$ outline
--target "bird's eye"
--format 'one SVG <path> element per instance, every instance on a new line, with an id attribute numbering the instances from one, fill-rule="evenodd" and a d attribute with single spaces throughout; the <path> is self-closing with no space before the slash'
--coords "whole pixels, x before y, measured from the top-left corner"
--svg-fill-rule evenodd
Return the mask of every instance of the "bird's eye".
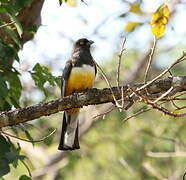
<path id="1" fill-rule="evenodd" d="M 84 45 L 84 42 L 82 41 L 81 40 L 79 44 L 81 45 Z"/>

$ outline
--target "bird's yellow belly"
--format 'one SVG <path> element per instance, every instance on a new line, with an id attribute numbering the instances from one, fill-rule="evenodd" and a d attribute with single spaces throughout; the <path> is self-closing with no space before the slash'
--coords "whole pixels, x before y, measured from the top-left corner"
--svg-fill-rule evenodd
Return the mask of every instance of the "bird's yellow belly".
<path id="1" fill-rule="evenodd" d="M 87 89 L 93 87 L 93 85 L 95 78 L 95 71 L 93 67 L 88 66 L 88 68 L 82 67 L 81 68 L 79 67 L 72 69 L 72 71 L 68 80 L 67 86 L 65 92 L 66 92 L 65 94 L 66 96 L 71 94 L 75 92 L 82 92 Z"/>
<path id="2" fill-rule="evenodd" d="M 76 92 L 82 92 L 89 88 L 92 88 L 95 80 L 95 70 L 92 66 L 90 70 L 90 67 L 86 69 L 87 68 L 80 68 L 78 67 L 73 69 L 68 80 L 67 86 L 65 92 L 65 96 L 71 95 L 72 94 Z M 69 110 L 68 109 L 68 114 L 72 114 L 78 112 L 79 110 L 79 108 L 74 108 Z"/>
<path id="3" fill-rule="evenodd" d="M 71 93 L 76 92 L 80 92 L 92 87 L 95 79 L 95 75 L 91 73 L 85 73 L 87 74 L 79 73 L 74 73 L 72 74 L 71 74 L 70 78 L 69 78 L 67 87 L 67 91 L 71 91 Z"/>

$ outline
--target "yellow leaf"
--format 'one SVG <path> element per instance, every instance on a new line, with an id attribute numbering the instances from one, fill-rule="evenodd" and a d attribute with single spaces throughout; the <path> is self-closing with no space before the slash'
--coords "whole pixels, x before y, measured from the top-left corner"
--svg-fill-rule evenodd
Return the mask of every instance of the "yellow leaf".
<path id="1" fill-rule="evenodd" d="M 158 24 L 156 25 L 151 28 L 152 32 L 156 37 L 157 38 L 159 38 L 163 36 L 165 32 L 166 26 L 162 24 Z"/>
<path id="2" fill-rule="evenodd" d="M 0 71 L 0 72 L 4 72 L 1 68 Z"/>
<path id="3" fill-rule="evenodd" d="M 152 33 L 157 37 L 155 38 L 159 38 L 163 36 L 165 32 L 166 26 L 166 25 L 168 22 L 168 21 L 170 14 L 168 7 L 166 4 L 161 5 L 158 9 L 157 9 L 155 13 L 153 13 L 151 21 L 151 27 Z"/>
<path id="4" fill-rule="evenodd" d="M 143 12 L 142 11 L 139 3 L 131 3 L 130 6 L 129 12 L 131 12 L 137 14 L 143 14 Z"/>
<path id="5" fill-rule="evenodd" d="M 67 1 L 67 5 L 68 5 L 72 7 L 76 7 L 77 5 L 77 1 L 75 0 L 69 0 Z"/>
<path id="6" fill-rule="evenodd" d="M 136 27 L 142 24 L 143 23 L 137 22 L 128 22 L 128 24 L 126 25 L 124 29 L 125 31 L 130 32 L 134 31 Z"/>

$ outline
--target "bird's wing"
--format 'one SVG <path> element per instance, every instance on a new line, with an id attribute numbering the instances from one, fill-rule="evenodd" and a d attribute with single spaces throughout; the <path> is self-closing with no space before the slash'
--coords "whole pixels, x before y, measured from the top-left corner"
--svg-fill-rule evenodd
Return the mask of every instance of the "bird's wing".
<path id="1" fill-rule="evenodd" d="M 67 61 L 64 69 L 62 74 L 61 83 L 61 97 L 64 97 L 65 95 L 65 91 L 67 84 L 68 80 L 72 67 L 72 63 L 71 59 Z"/>

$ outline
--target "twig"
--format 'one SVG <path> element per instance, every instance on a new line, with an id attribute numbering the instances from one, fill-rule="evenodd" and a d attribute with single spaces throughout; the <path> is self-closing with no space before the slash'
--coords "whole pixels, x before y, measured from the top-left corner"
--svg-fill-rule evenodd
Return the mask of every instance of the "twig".
<path id="1" fill-rule="evenodd" d="M 162 99 L 170 93 L 174 88 L 172 86 L 169 90 L 164 93 L 158 98 L 154 101 L 151 103 L 156 103 Z"/>
<path id="2" fill-rule="evenodd" d="M 116 107 L 114 106 L 112 106 L 104 112 L 97 115 L 92 118 L 94 119 L 98 118 L 103 117 L 107 114 L 114 110 Z"/>
<path id="3" fill-rule="evenodd" d="M 177 109 L 180 109 L 180 107 L 176 105 L 177 104 L 173 101 L 175 100 L 172 100 L 170 97 L 169 99 L 174 107 Z"/>
<path id="4" fill-rule="evenodd" d="M 150 101 L 142 95 L 140 94 L 138 94 L 140 93 L 136 91 L 131 88 L 131 89 L 135 95 L 139 97 L 140 99 L 140 101 L 144 102 L 144 103 L 149 105 L 154 109 L 156 109 L 160 111 L 161 112 L 162 112 L 167 115 L 174 117 L 182 117 L 186 116 L 186 113 L 176 114 L 161 106 Z"/>
<path id="5" fill-rule="evenodd" d="M 121 60 L 123 53 L 125 50 L 124 46 L 126 41 L 126 36 L 123 40 L 120 52 L 118 56 L 119 60 L 118 58 L 118 63 L 117 76 L 117 85 L 119 88 L 120 84 L 120 72 Z"/>
<path id="6" fill-rule="evenodd" d="M 122 109 L 118 109 L 121 110 L 122 110 L 124 106 L 124 94 L 123 85 L 121 88 L 121 94 L 122 94 L 121 98 L 122 96 L 121 101 L 122 101 L 121 104 Z M 125 110 L 127 110 L 127 107 L 125 107 Z M 128 107 L 129 109 L 129 106 Z"/>
<path id="7" fill-rule="evenodd" d="M 186 157 L 186 152 L 177 151 L 179 152 L 175 151 L 177 152 L 147 152 L 147 155 L 151 157 L 158 158 L 163 158 L 178 157 Z"/>
<path id="8" fill-rule="evenodd" d="M 14 24 L 16 22 L 12 21 L 14 22 L 7 23 L 0 26 L 0 28 L 1 28 Z"/>
<path id="9" fill-rule="evenodd" d="M 185 60 L 186 60 L 186 56 L 185 52 L 182 53 L 184 54 L 171 65 L 160 74 L 150 81 L 139 88 L 137 88 L 136 92 L 137 90 L 137 92 L 145 88 L 150 85 L 158 79 L 164 75 L 168 72 L 169 72 L 169 70 L 177 64 Z M 133 94 L 129 97 L 131 97 L 135 94 Z"/>
<path id="10" fill-rule="evenodd" d="M 148 76 L 148 75 L 150 68 L 150 67 L 152 63 L 153 57 L 155 50 L 157 42 L 157 40 L 155 36 L 154 37 L 153 46 L 152 46 L 150 55 L 149 56 L 148 63 L 145 74 L 144 80 L 144 84 L 146 84 Z"/>
<path id="11" fill-rule="evenodd" d="M 1 133 L 5 135 L 19 140 L 32 143 L 41 142 L 43 141 L 55 133 L 57 129 L 55 129 L 50 133 L 46 136 L 40 139 L 36 140 L 30 140 L 18 137 L 11 134 L 4 132 L 1 128 L 0 133 Z"/>
<path id="12" fill-rule="evenodd" d="M 136 113 L 131 115 L 132 116 L 126 117 L 123 121 L 124 123 L 130 119 L 134 117 L 136 117 L 141 114 L 145 112 L 147 112 L 154 109 L 150 108 L 146 108 L 148 109 L 142 109 L 137 112 Z M 163 102 L 161 103 L 160 104 L 160 105 L 164 104 L 167 102 Z M 169 100 L 170 102 L 170 99 Z"/>
<path id="13" fill-rule="evenodd" d="M 175 98 L 185 95 L 186 95 L 186 92 L 181 92 L 181 93 L 175 96 Z"/>
<path id="14" fill-rule="evenodd" d="M 83 0 L 81 0 L 81 2 L 88 6 L 88 4 Z"/>
<path id="15" fill-rule="evenodd" d="M 152 166 L 149 162 L 143 162 L 143 167 L 147 170 L 154 176 L 158 179 L 161 180 L 167 180 L 167 178 L 164 178 L 161 174 L 157 172 L 157 170 L 153 167 Z"/>
<path id="16" fill-rule="evenodd" d="M 30 177 L 32 177 L 32 175 L 30 169 L 26 163 L 21 159 L 20 160 L 27 170 Z"/>
<path id="17" fill-rule="evenodd" d="M 116 98 L 112 89 L 111 83 L 109 81 L 107 77 L 107 76 L 102 69 L 98 64 L 97 62 L 93 60 L 96 65 L 104 78 L 106 82 L 109 87 L 112 94 L 113 99 L 117 107 L 121 108 L 120 105 L 116 99 Z"/>
<path id="18" fill-rule="evenodd" d="M 153 110 L 150 108 L 146 109 L 142 109 L 139 111 L 124 119 L 123 122 L 124 123 L 128 121 L 130 119 L 134 117 L 136 117 L 141 114 L 148 111 Z"/>
<path id="19" fill-rule="evenodd" d="M 133 175 L 135 171 L 127 162 L 124 158 L 125 157 L 121 157 L 119 160 L 119 161 L 124 168 L 126 169 Z"/>

